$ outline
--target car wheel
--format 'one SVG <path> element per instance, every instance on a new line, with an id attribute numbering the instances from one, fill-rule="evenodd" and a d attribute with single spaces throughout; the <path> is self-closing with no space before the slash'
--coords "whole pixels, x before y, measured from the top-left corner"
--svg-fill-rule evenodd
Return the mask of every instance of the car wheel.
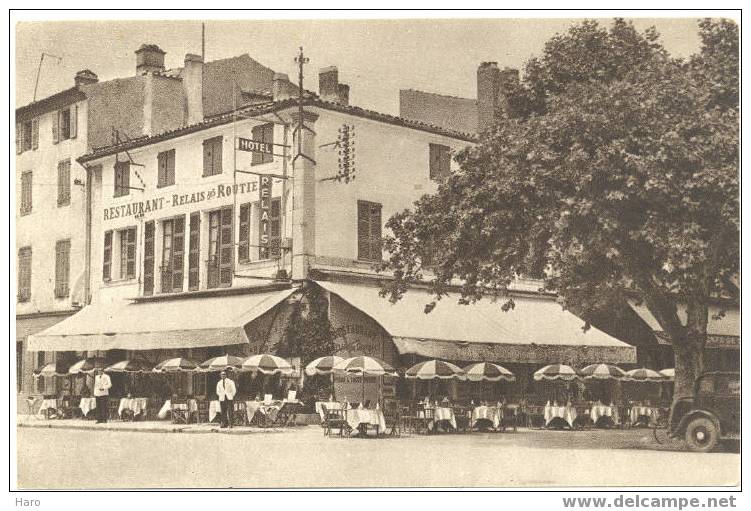
<path id="1" fill-rule="evenodd" d="M 713 421 L 705 417 L 701 417 L 692 420 L 687 426 L 685 434 L 685 438 L 687 445 L 691 451 L 698 452 L 710 452 L 717 446 L 719 438 L 719 433 L 718 429 Z"/>

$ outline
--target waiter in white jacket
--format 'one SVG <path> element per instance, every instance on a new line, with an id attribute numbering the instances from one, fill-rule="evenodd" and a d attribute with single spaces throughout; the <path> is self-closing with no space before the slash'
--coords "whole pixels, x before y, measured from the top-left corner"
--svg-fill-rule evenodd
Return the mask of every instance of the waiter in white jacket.
<path id="1" fill-rule="evenodd" d="M 227 377 L 226 371 L 222 371 L 220 375 L 220 380 L 217 382 L 216 393 L 220 402 L 221 410 L 221 428 L 232 427 L 233 402 L 236 392 L 236 387 L 234 381 Z"/>
<path id="2" fill-rule="evenodd" d="M 93 393 L 96 400 L 96 411 L 97 423 L 106 423 L 109 408 L 108 403 L 109 390 L 112 385 L 109 375 L 105 374 L 101 368 L 97 368 L 94 380 L 94 389 Z"/>

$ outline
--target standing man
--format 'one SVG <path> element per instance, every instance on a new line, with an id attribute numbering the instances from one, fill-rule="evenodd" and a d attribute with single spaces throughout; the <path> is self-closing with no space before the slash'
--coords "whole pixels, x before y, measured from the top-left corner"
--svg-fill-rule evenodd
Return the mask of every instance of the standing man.
<path id="1" fill-rule="evenodd" d="M 221 410 L 221 428 L 232 427 L 233 402 L 236 392 L 236 387 L 234 381 L 227 377 L 226 371 L 222 371 L 220 375 L 221 379 L 217 382 L 216 393 L 220 402 Z"/>
<path id="2" fill-rule="evenodd" d="M 108 407 L 108 400 L 109 390 L 112 386 L 110 378 L 101 368 L 97 368 L 94 383 L 94 396 L 96 400 L 96 423 L 107 423 Z"/>

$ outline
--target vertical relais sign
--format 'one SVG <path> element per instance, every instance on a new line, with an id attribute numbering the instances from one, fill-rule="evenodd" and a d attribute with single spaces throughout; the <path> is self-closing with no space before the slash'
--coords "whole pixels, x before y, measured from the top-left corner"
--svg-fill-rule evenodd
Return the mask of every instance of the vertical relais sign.
<path id="1" fill-rule="evenodd" d="M 259 178 L 259 196 L 260 200 L 259 205 L 259 254 L 261 259 L 267 259 L 269 255 L 270 227 L 270 216 L 272 185 L 272 177 L 261 175 Z"/>

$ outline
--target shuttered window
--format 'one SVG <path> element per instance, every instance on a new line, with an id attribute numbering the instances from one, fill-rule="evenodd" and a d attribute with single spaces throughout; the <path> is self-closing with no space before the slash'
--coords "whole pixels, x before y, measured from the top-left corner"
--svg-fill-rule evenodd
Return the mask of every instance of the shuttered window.
<path id="1" fill-rule="evenodd" d="M 231 286 L 233 269 L 233 251 L 234 253 L 232 226 L 233 207 L 229 206 L 209 213 L 209 250 L 208 273 L 208 288 Z"/>
<path id="2" fill-rule="evenodd" d="M 270 123 L 263 125 L 252 127 L 252 138 L 254 141 L 273 144 L 273 142 L 274 125 Z M 273 160 L 273 154 L 258 152 L 253 152 L 252 154 L 251 165 L 257 165 L 272 162 Z M 273 150 L 273 145 L 272 146 L 272 152 Z"/>
<path id="3" fill-rule="evenodd" d="M 116 162 L 114 166 L 114 197 L 129 195 L 130 191 L 130 162 L 126 161 L 121 162 Z"/>
<path id="4" fill-rule="evenodd" d="M 102 274 L 103 281 L 107 282 L 111 280 L 112 251 L 113 232 L 110 230 L 105 232 L 104 237 L 103 261 Z"/>
<path id="5" fill-rule="evenodd" d="M 152 295 L 154 288 L 154 261 L 155 225 L 154 221 L 149 221 L 144 224 L 144 269 L 143 273 L 144 277 L 144 281 L 143 285 L 144 291 L 144 295 Z"/>
<path id="6" fill-rule="evenodd" d="M 429 144 L 429 177 L 433 180 L 442 180 L 450 174 L 451 151 L 448 146 L 437 144 Z"/>
<path id="7" fill-rule="evenodd" d="M 18 256 L 18 267 L 17 272 L 18 284 L 18 294 L 17 298 L 19 302 L 26 302 L 30 300 L 31 296 L 31 277 L 32 251 L 31 247 L 23 247 L 19 249 Z"/>
<path id="8" fill-rule="evenodd" d="M 71 163 L 70 159 L 67 159 L 58 163 L 58 180 L 57 187 L 58 191 L 57 196 L 57 202 L 58 206 L 70 205 L 71 177 L 70 173 L 71 169 Z"/>
<path id="9" fill-rule="evenodd" d="M 209 139 L 203 141 L 203 176 L 208 176 L 220 174 L 222 173 L 222 137 L 220 136 Z"/>
<path id="10" fill-rule="evenodd" d="M 381 242 L 381 204 L 365 201 L 358 201 L 358 259 L 364 261 L 381 261 L 382 257 Z"/>
<path id="11" fill-rule="evenodd" d="M 240 204 L 239 211 L 239 216 L 238 249 L 238 262 L 246 262 L 250 260 L 250 225 L 251 203 Z"/>
<path id="12" fill-rule="evenodd" d="M 29 214 L 32 210 L 32 189 L 33 175 L 31 171 L 21 173 L 21 193 L 20 214 L 23 215 Z"/>
<path id="13" fill-rule="evenodd" d="M 161 293 L 179 292 L 183 291 L 184 259 L 185 223 L 185 216 L 182 216 L 171 219 L 162 222 L 162 232 L 163 236 L 162 240 Z"/>
<path id="14" fill-rule="evenodd" d="M 173 185 L 175 184 L 175 149 L 158 153 L 158 180 L 157 187 L 163 187 Z"/>
<path id="15" fill-rule="evenodd" d="M 61 240 L 56 243 L 55 256 L 55 297 L 59 298 L 63 298 L 69 295 L 70 258 L 70 240 Z"/>
<path id="16" fill-rule="evenodd" d="M 280 198 L 271 199 L 270 210 L 270 227 L 269 250 L 269 254 L 270 258 L 280 258 L 281 228 L 281 202 Z"/>
<path id="17" fill-rule="evenodd" d="M 200 213 L 194 213 L 190 215 L 189 236 L 188 272 L 188 287 L 191 292 L 199 289 L 200 263 Z"/>
<path id="18" fill-rule="evenodd" d="M 32 149 L 34 150 L 38 149 L 39 145 L 39 120 L 35 118 L 32 122 Z"/>
<path id="19" fill-rule="evenodd" d="M 58 111 L 56 118 L 53 122 L 52 128 L 53 136 L 53 143 L 57 143 L 69 139 L 77 138 L 77 117 L 78 109 L 77 105 L 74 105 L 69 108 Z"/>
<path id="20" fill-rule="evenodd" d="M 119 236 L 120 252 L 119 250 L 120 262 L 120 279 L 131 279 L 135 278 L 136 246 L 136 227 L 132 227 L 118 232 Z"/>

